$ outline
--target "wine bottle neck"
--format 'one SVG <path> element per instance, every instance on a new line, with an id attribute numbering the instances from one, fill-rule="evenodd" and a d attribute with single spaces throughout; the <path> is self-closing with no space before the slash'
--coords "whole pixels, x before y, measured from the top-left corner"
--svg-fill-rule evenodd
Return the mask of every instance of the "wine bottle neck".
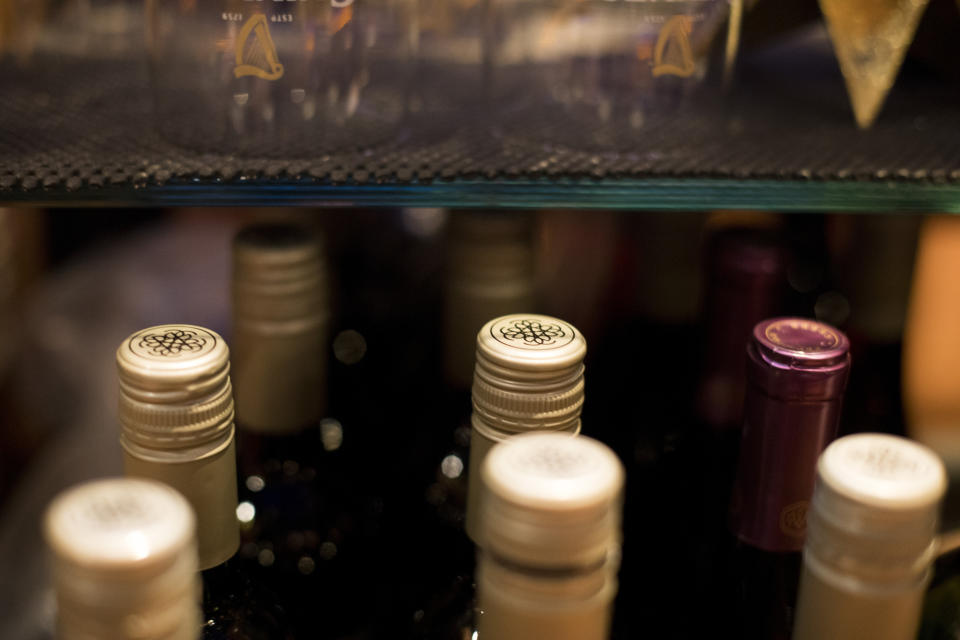
<path id="1" fill-rule="evenodd" d="M 482 416 L 474 412 L 471 419 L 471 442 L 468 475 L 468 490 L 465 528 L 468 535 L 473 542 L 482 546 L 479 508 L 482 497 L 482 483 L 480 475 L 481 466 L 490 450 L 497 444 L 505 441 L 515 434 L 501 431 L 495 426 L 485 421 Z M 575 435 L 580 434 L 581 424 L 578 412 L 572 419 L 555 430 Z"/>
<path id="2" fill-rule="evenodd" d="M 481 553 L 478 558 L 477 578 L 478 608 L 477 630 L 479 638 L 494 638 L 498 640 L 525 640 L 532 637 L 548 637 L 554 640 L 606 640 L 609 635 L 613 601 L 617 590 L 616 574 L 619 567 L 619 558 L 614 554 L 602 563 L 589 567 L 545 570 L 508 563 L 489 553 Z"/>
<path id="3" fill-rule="evenodd" d="M 247 323 L 235 323 L 231 374 L 235 391 L 237 420 L 247 431 L 268 435 L 295 435 L 302 432 L 304 426 L 318 423 L 326 407 L 328 324 L 325 318 L 308 326 L 284 333 L 278 332 L 263 332 Z"/>
<path id="4" fill-rule="evenodd" d="M 237 517 L 236 448 L 232 436 L 227 445 L 212 454 L 200 459 L 183 462 L 163 462 L 138 456 L 128 450 L 124 451 L 125 476 L 155 479 L 176 489 L 187 499 L 197 516 L 197 532 L 199 555 L 199 569 L 204 570 L 221 564 L 234 555 L 239 548 L 240 536 Z"/>
<path id="5" fill-rule="evenodd" d="M 910 582 L 891 584 L 870 584 L 850 577 L 819 561 L 815 555 L 805 554 L 803 574 L 797 608 L 797 619 L 792 640 L 821 640 L 825 638 L 839 638 L 881 640 L 913 640 L 916 635 L 926 585 L 929 580 L 929 570 Z"/>

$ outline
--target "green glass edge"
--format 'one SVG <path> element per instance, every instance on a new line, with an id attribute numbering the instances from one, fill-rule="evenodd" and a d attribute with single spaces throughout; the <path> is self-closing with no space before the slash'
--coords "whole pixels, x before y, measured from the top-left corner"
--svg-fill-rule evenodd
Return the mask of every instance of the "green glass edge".
<path id="1" fill-rule="evenodd" d="M 385 206 L 516 208 L 549 208 L 671 210 L 759 209 L 789 212 L 875 212 L 960 213 L 960 184 L 902 180 L 880 181 L 842 181 L 699 178 L 646 178 L 642 179 L 562 180 L 538 179 L 510 180 L 461 180 L 403 184 L 333 184 L 308 181 L 257 180 L 225 183 L 202 181 L 160 185 L 85 188 L 74 191 L 61 190 L 0 191 L 0 203 L 45 206 L 252 206 L 273 205 L 296 206 Z"/>

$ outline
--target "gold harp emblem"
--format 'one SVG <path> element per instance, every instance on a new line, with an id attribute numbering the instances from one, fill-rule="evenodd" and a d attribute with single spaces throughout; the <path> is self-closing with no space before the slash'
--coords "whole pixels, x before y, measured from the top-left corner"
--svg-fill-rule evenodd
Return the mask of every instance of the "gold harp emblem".
<path id="1" fill-rule="evenodd" d="M 284 67 L 279 61 L 275 45 L 271 36 L 265 14 L 255 14 L 245 23 L 238 36 L 236 46 L 236 66 L 234 70 L 235 77 L 253 76 L 268 80 L 276 80 L 282 77 L 284 73 Z"/>
<path id="2" fill-rule="evenodd" d="M 689 35 L 692 29 L 690 19 L 686 16 L 675 16 L 664 25 L 659 34 L 654 53 L 654 61 L 653 76 L 658 77 L 664 75 L 673 75 L 683 77 L 690 77 L 695 71 L 695 65 Z"/>

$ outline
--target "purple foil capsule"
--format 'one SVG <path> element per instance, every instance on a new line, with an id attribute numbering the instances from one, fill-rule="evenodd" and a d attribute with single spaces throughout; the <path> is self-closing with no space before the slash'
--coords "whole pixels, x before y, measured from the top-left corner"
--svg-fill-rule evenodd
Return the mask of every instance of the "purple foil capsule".
<path id="1" fill-rule="evenodd" d="M 741 541 L 759 549 L 774 552 L 800 551 L 804 544 L 807 508 L 813 492 L 817 459 L 826 446 L 836 437 L 843 398 L 850 369 L 849 341 L 843 333 L 826 324 L 803 318 L 774 318 L 756 324 L 747 347 L 747 372 L 748 386 L 738 472 L 731 505 L 732 530 Z"/>

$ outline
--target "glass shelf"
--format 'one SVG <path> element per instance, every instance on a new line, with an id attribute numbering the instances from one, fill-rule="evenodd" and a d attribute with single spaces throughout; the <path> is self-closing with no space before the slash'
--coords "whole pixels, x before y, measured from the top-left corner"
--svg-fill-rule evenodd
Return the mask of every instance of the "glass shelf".
<path id="1" fill-rule="evenodd" d="M 867 132 L 855 128 L 842 79 L 826 39 L 815 37 L 745 56 L 731 94 L 709 93 L 668 114 L 651 115 L 636 128 L 623 132 L 607 123 L 577 122 L 576 139 L 570 144 L 570 118 L 550 118 L 533 108 L 513 119 L 483 111 L 453 112 L 435 122 L 408 124 L 402 137 L 372 149 L 352 149 L 319 137 L 323 150 L 304 141 L 286 157 L 241 157 L 214 150 L 197 151 L 178 146 L 159 135 L 144 55 L 95 60 L 37 56 L 28 66 L 0 65 L 0 203 L 69 206 L 297 205 L 627 209 L 659 210 L 765 209 L 781 211 L 960 212 L 960 92 L 955 85 L 915 65 L 905 67 L 876 125 Z M 206 124 L 194 118 L 180 123 L 186 131 L 201 132 Z"/>
<path id="2" fill-rule="evenodd" d="M 224 181 L 201 179 L 156 185 L 91 188 L 21 190 L 0 192 L 0 201 L 41 206 L 262 206 L 266 205 L 360 207 L 392 206 L 427 207 L 628 209 L 639 210 L 678 210 L 753 209 L 789 212 L 849 212 L 882 213 L 914 212 L 960 213 L 960 183 L 914 181 L 910 179 L 869 182 L 850 181 L 695 178 L 650 178 L 646 179 L 554 180 L 456 180 L 425 183 L 343 184 L 305 180 L 275 180 L 263 179 Z"/>

